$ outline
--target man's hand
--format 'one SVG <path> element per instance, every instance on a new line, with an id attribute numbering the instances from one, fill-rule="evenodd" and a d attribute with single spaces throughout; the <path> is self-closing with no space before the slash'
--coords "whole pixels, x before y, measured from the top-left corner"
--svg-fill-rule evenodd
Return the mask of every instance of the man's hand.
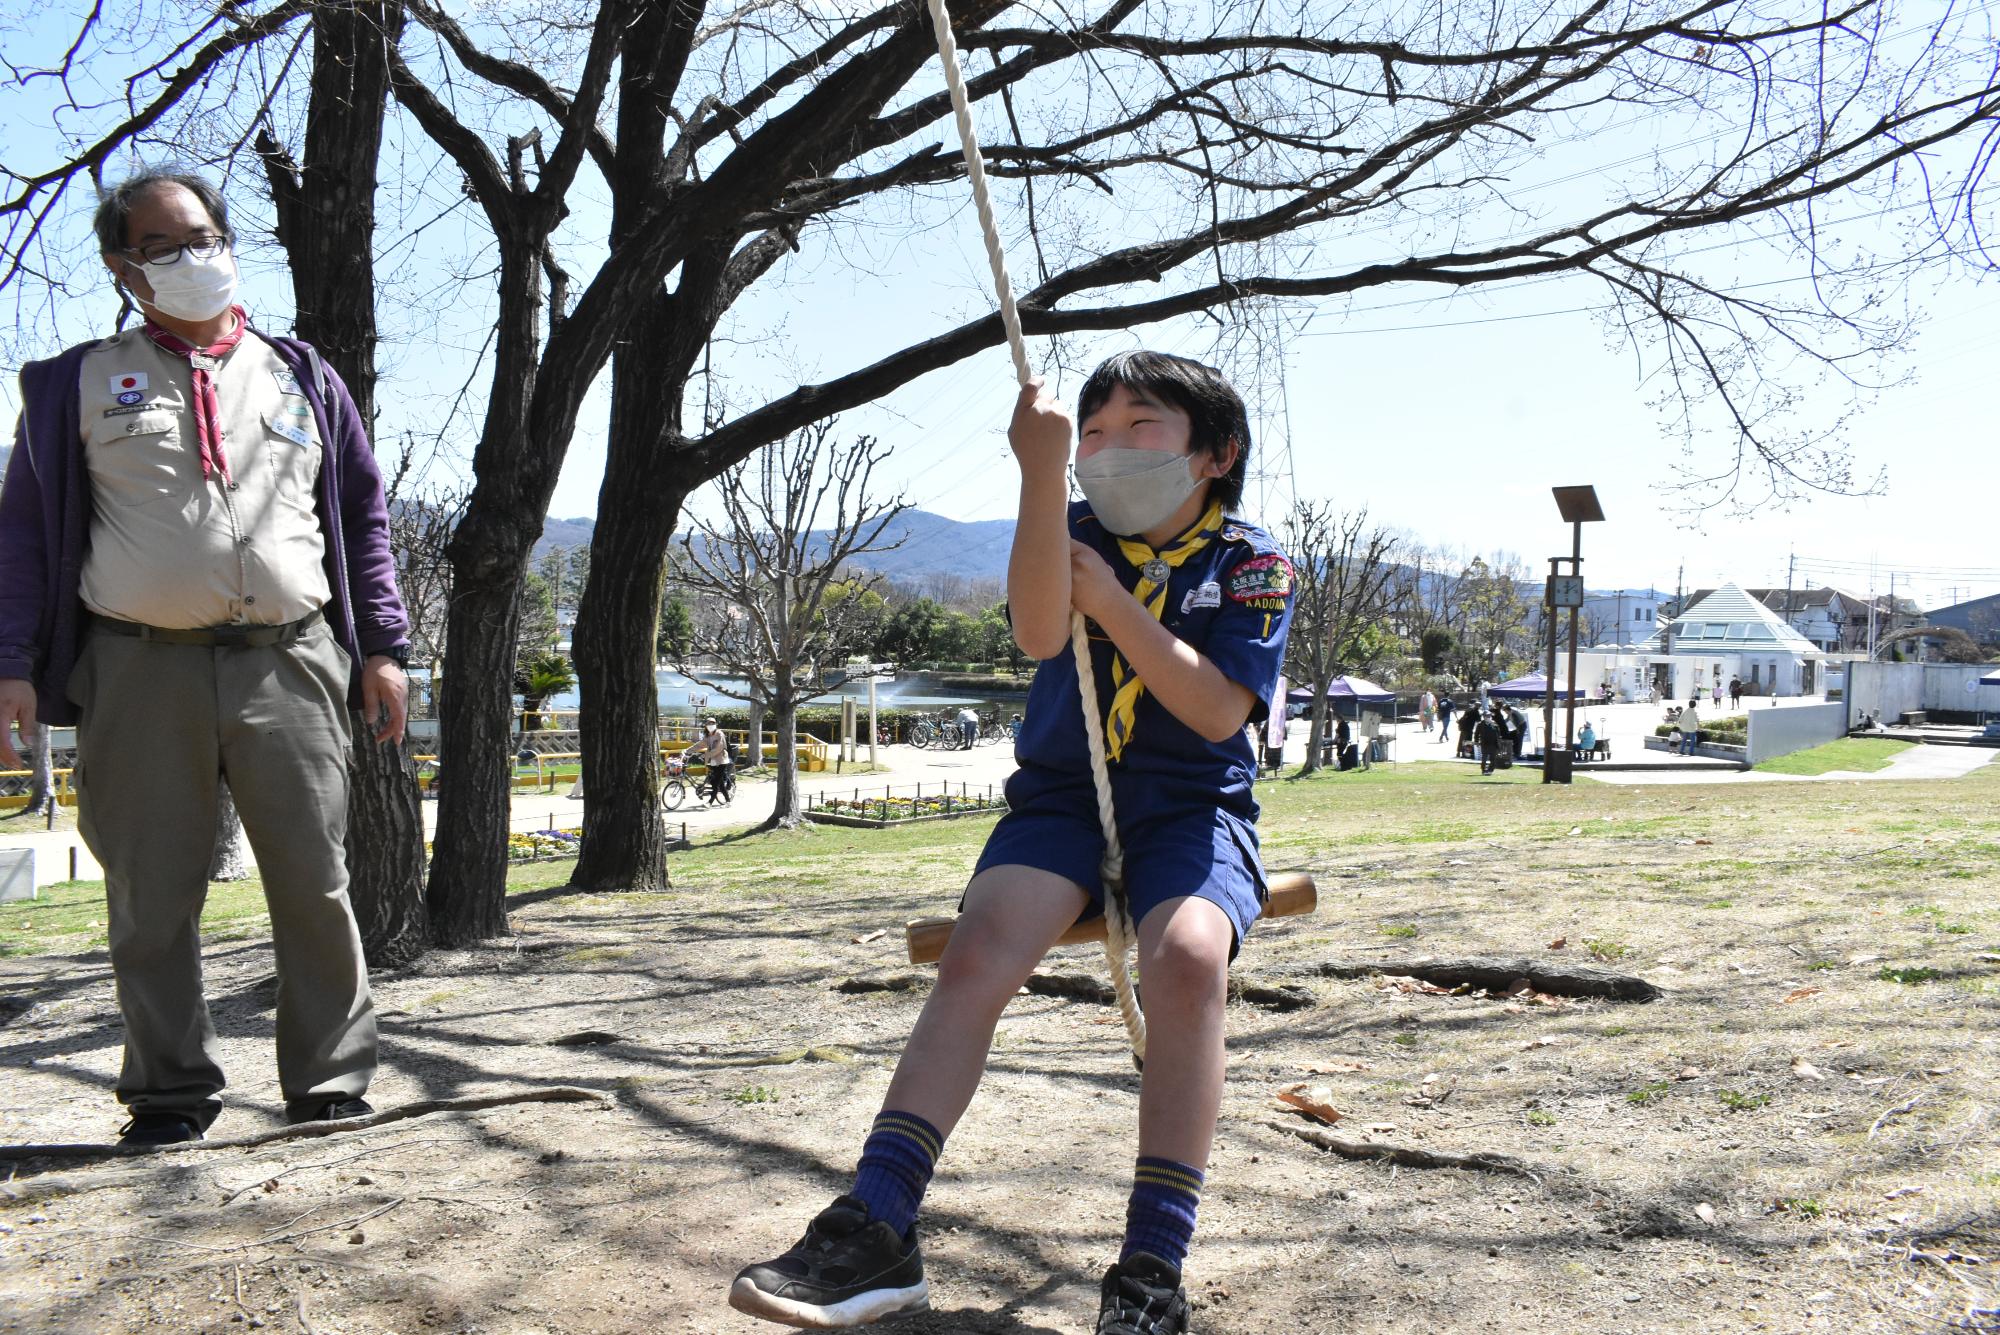
<path id="1" fill-rule="evenodd" d="M 403 669 L 387 655 L 372 655 L 367 658 L 362 671 L 362 710 L 364 725 L 372 728 L 375 741 L 401 744 L 404 736 L 407 714 L 407 681 Z"/>
<path id="2" fill-rule="evenodd" d="M 1070 552 L 1072 605 L 1086 616 L 1103 624 L 1105 610 L 1116 600 L 1134 601 L 1101 555 L 1093 547 L 1071 538 Z"/>
<path id="3" fill-rule="evenodd" d="M 1043 392 L 1046 384 L 1041 377 L 1033 377 L 1020 391 L 1009 429 L 1009 443 L 1025 476 L 1061 475 L 1069 460 L 1075 427 L 1062 403 Z"/>
<path id="4" fill-rule="evenodd" d="M 0 679 L 0 766 L 11 769 L 23 768 L 23 759 L 11 742 L 11 733 L 17 726 L 24 745 L 31 742 L 37 721 L 37 697 L 32 683 L 23 679 Z"/>

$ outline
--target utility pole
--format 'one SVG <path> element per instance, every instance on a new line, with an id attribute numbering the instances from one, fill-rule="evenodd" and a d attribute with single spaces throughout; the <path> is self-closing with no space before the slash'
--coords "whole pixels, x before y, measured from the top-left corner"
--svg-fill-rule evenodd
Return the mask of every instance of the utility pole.
<path id="1" fill-rule="evenodd" d="M 1796 558 L 1794 552 L 1788 555 L 1788 567 L 1784 613 L 1784 619 L 1788 627 L 1792 627 L 1793 603 L 1793 590 Z"/>

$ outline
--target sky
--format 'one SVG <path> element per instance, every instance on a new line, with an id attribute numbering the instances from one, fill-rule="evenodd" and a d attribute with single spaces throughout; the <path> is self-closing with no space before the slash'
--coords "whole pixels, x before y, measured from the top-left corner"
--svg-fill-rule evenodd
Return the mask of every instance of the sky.
<path id="1" fill-rule="evenodd" d="M 1295 496 L 1357 507 L 1427 546 L 1516 556 L 1537 575 L 1570 544 L 1548 489 L 1587 482 L 1597 488 L 1607 520 L 1584 531 L 1585 576 L 1592 589 L 1834 584 L 1859 592 L 1904 592 L 1926 607 L 2000 591 L 2000 555 L 1991 540 L 2000 448 L 1990 385 L 2000 339 L 2000 282 L 1959 273 L 1909 294 L 1925 325 L 1897 370 L 1911 380 L 1884 390 L 1852 418 L 1846 436 L 1860 478 L 1882 473 L 1881 495 L 1826 497 L 1747 515 L 1685 512 L 1668 487 L 1679 452 L 1631 352 L 1609 348 L 1593 308 L 1603 301 L 1589 280 L 1570 279 L 1440 297 L 1395 288 L 1365 294 L 1349 306 L 1288 309 L 1253 387 L 1253 478 L 1245 509 L 1273 522 Z M 962 199 L 939 194 L 922 226 L 846 229 L 788 261 L 739 308 L 731 325 L 732 374 L 744 390 L 830 377 L 992 307 L 974 220 Z M 1015 481 L 1003 434 L 1016 385 L 1005 350 L 990 350 L 843 417 L 841 432 L 877 434 L 892 452 L 877 480 L 922 508 L 965 521 L 1011 516 Z M 476 222 L 460 209 L 411 239 L 383 243 L 396 280 L 385 288 L 384 435 L 410 420 L 436 426 L 468 380 L 481 398 L 477 359 L 485 324 L 479 266 L 439 261 L 478 242 Z M 1557 213 L 1580 197 L 1599 163 L 1619 164 L 1686 129 L 1642 123 L 1529 167 L 1502 184 L 1512 199 Z M 603 464 L 603 386 L 582 416 L 550 509 L 560 517 L 592 515 Z M 1108 352 L 1138 345 L 1208 356 L 1215 326 L 1190 318 L 1068 343 L 1064 363 L 1084 369 Z M 1782 247 L 1743 234 L 1715 241 L 1714 272 L 1734 282 L 1786 282 L 1798 269 Z M 0 94 L 0 146 L 9 167 L 47 157 L 57 145 L 18 94 Z M 289 294 L 271 244 L 245 239 L 246 298 L 282 328 Z M 1798 412 L 1827 421 L 1852 407 L 1848 395 L 1823 386 L 1806 393 Z M 110 317 L 101 291 L 64 308 L 65 335 Z M 473 426 L 461 413 L 440 433 L 461 466 Z M 17 325 L 8 346 L 20 351 L 46 341 L 46 330 Z M 1081 369 L 1057 377 L 1054 392 L 1073 401 Z M 408 155 L 407 129 L 392 122 L 388 153 Z M 1107 244 L 1118 241 L 1119 215 L 1104 214 Z M 10 365 L 0 409 L 16 410 Z M 1025 273 L 1032 256 L 1016 250 L 1009 263 Z"/>

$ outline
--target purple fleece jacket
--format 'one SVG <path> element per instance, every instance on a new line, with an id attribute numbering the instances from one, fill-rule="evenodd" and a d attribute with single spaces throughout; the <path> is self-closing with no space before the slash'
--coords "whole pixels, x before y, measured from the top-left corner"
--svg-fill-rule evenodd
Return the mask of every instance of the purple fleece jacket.
<path id="1" fill-rule="evenodd" d="M 80 363 L 93 344 L 83 344 L 45 361 L 27 363 L 20 372 L 22 413 L 0 496 L 0 678 L 30 679 L 37 689 L 39 722 L 72 725 L 78 713 L 65 694 L 87 622 L 79 591 L 93 511 L 78 416 Z M 315 368 L 324 365 L 302 342 L 260 334 L 291 368 L 319 424 L 323 455 L 316 509 L 326 540 L 325 571 L 332 598 L 325 609 L 330 627 L 356 667 L 349 684 L 350 705 L 360 705 L 359 667 L 366 656 L 407 645 L 408 619 L 395 583 L 386 505 L 379 471 L 347 388 L 327 366 L 325 396 Z"/>

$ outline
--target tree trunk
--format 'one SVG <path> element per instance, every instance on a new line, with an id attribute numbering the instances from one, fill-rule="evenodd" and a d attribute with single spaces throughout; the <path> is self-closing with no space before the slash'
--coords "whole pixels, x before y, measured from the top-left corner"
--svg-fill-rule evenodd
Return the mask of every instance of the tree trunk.
<path id="1" fill-rule="evenodd" d="M 428 925 L 422 892 L 426 862 L 421 797 L 406 748 L 376 744 L 355 715 L 348 827 L 345 849 L 353 903 L 367 962 L 371 968 L 398 968 L 418 960 L 428 948 Z"/>
<path id="2" fill-rule="evenodd" d="M 38 723 L 23 739 L 31 775 L 26 814 L 47 817 L 55 810 L 58 798 L 54 782 L 53 749 L 51 731 L 48 725 Z"/>
<path id="3" fill-rule="evenodd" d="M 1315 701 L 1312 709 L 1305 761 L 1297 777 L 1308 777 L 1321 767 L 1320 761 L 1321 751 L 1327 731 L 1325 702 L 1323 698 Z"/>
<path id="4" fill-rule="evenodd" d="M 212 882 L 232 882 L 247 879 L 248 873 L 243 844 L 243 827 L 227 782 L 218 782 L 215 836 L 208 879 Z"/>
<path id="5" fill-rule="evenodd" d="M 398 40 L 405 21 L 403 6 L 393 0 L 325 0 L 313 17 L 314 60 L 303 169 L 296 168 L 268 133 L 258 139 L 277 209 L 277 233 L 292 268 L 298 337 L 314 345 L 345 382 L 364 426 L 373 440 L 376 332 L 373 256 L 377 173 L 389 80 L 387 48 Z M 378 745 L 357 717 L 346 842 L 350 894 L 370 967 L 405 965 L 421 955 L 426 935 L 424 900 L 425 859 L 420 795 L 412 768 L 399 748 Z"/>
<path id="6" fill-rule="evenodd" d="M 440 702 L 440 770 L 445 779 L 438 800 L 437 829 L 426 902 L 434 944 L 459 948 L 508 933 L 505 911 L 506 854 L 513 746 L 511 682 L 519 611 L 518 582 L 531 544 L 521 544 L 513 562 L 480 558 L 468 529 L 479 521 L 476 497 L 450 546 L 455 575 L 454 598 L 447 621 L 449 673 Z"/>
<path id="7" fill-rule="evenodd" d="M 747 743 L 740 769 L 761 768 L 763 764 L 761 736 L 763 727 L 766 702 L 753 691 L 747 705 Z"/>
<path id="8" fill-rule="evenodd" d="M 682 493 L 657 490 L 656 465 L 622 445 L 617 402 L 604 493 L 645 486 L 646 506 L 601 504 L 591 546 L 591 568 L 607 576 L 589 579 L 580 607 L 573 640 L 579 680 L 580 706 L 579 728 L 585 798 L 582 848 L 570 885 L 591 891 L 667 889 L 667 831 L 658 802 L 658 701 L 653 658 L 666 550 L 681 511 Z"/>
<path id="9" fill-rule="evenodd" d="M 775 795 L 773 812 L 765 824 L 769 828 L 797 828 L 803 820 L 797 768 L 796 725 L 798 695 L 790 689 L 781 689 L 774 702 L 774 722 L 777 746 Z"/>

